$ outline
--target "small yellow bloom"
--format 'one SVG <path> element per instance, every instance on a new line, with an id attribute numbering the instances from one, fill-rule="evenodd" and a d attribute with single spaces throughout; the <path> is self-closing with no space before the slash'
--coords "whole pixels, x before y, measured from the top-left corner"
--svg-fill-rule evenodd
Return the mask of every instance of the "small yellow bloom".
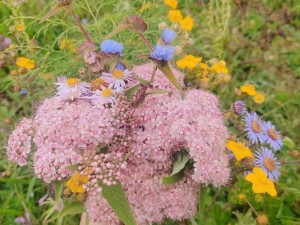
<path id="1" fill-rule="evenodd" d="M 177 66 L 182 69 L 188 68 L 189 69 L 194 69 L 197 65 L 197 64 L 201 62 L 202 58 L 201 57 L 197 58 L 192 55 L 189 55 L 185 56 L 185 57 L 181 59 L 176 62 Z"/>
<path id="2" fill-rule="evenodd" d="M 32 69 L 35 67 L 35 61 L 28 58 L 23 57 L 19 57 L 17 60 L 16 65 L 21 68 Z"/>
<path id="3" fill-rule="evenodd" d="M 170 10 L 168 14 L 168 17 L 171 22 L 180 22 L 182 19 L 182 14 L 180 10 Z"/>
<path id="4" fill-rule="evenodd" d="M 226 62 L 222 60 L 218 61 L 210 68 L 211 71 L 215 73 L 219 73 L 228 74 L 228 69 L 226 65 Z"/>
<path id="5" fill-rule="evenodd" d="M 246 93 L 251 96 L 257 95 L 256 94 L 256 90 L 254 86 L 254 85 L 249 84 L 247 85 L 240 86 L 240 90 L 245 93 Z"/>
<path id="6" fill-rule="evenodd" d="M 83 185 L 87 184 L 88 180 L 88 177 L 80 174 L 78 171 L 76 174 L 72 175 L 70 179 L 68 180 L 66 184 L 69 189 L 74 193 L 84 193 L 86 191 L 83 187 Z"/>
<path id="7" fill-rule="evenodd" d="M 61 49 L 65 49 L 67 46 L 67 40 L 65 39 L 63 39 L 60 44 L 59 48 Z"/>
<path id="8" fill-rule="evenodd" d="M 177 7 L 178 1 L 176 0 L 164 0 L 164 3 L 169 6 L 173 9 L 176 9 Z"/>
<path id="9" fill-rule="evenodd" d="M 16 30 L 20 32 L 24 30 L 25 28 L 23 23 L 21 22 L 16 25 Z"/>
<path id="10" fill-rule="evenodd" d="M 260 104 L 262 104 L 265 100 L 265 96 L 261 93 L 256 93 L 258 94 L 254 95 L 253 99 L 255 103 Z"/>
<path id="11" fill-rule="evenodd" d="M 226 143 L 226 147 L 231 151 L 232 151 L 234 155 L 237 160 L 238 161 L 239 161 L 247 157 L 251 158 L 255 158 L 254 157 L 252 153 L 249 148 L 247 148 L 244 144 L 240 142 L 237 142 L 229 140 Z"/>
<path id="12" fill-rule="evenodd" d="M 259 203 L 262 203 L 264 200 L 263 196 L 259 194 L 255 195 L 255 201 Z"/>
<path id="13" fill-rule="evenodd" d="M 194 23 L 193 19 L 189 16 L 186 16 L 185 18 L 180 21 L 180 24 L 181 28 L 187 31 L 191 31 L 193 27 Z"/>
<path id="14" fill-rule="evenodd" d="M 239 194 L 238 196 L 238 200 L 241 202 L 245 202 L 246 200 L 246 195 L 244 194 Z"/>
<path id="15" fill-rule="evenodd" d="M 277 192 L 274 186 L 274 183 L 269 179 L 267 177 L 265 173 L 262 169 L 258 167 L 254 167 L 253 169 L 253 173 L 249 173 L 246 177 L 246 180 L 252 183 L 253 184 L 252 187 L 253 192 L 258 194 L 263 193 L 267 193 L 273 197 L 277 195 Z"/>

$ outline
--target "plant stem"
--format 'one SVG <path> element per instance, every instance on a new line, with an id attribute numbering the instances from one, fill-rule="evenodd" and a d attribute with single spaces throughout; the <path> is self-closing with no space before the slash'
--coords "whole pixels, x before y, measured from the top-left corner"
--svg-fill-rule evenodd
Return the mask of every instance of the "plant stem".
<path id="1" fill-rule="evenodd" d="M 68 11 L 73 18 L 77 25 L 81 31 L 83 35 L 87 41 L 87 42 L 92 43 L 93 43 L 89 36 L 87 32 L 82 25 L 80 21 L 72 9 L 70 5 L 68 8 L 67 6 Z"/>
<path id="2" fill-rule="evenodd" d="M 139 37 L 142 39 L 149 49 L 151 52 L 153 49 L 150 43 L 145 37 L 142 33 L 138 33 Z"/>
<path id="3" fill-rule="evenodd" d="M 246 197 L 246 200 L 247 204 L 248 204 L 255 214 L 257 217 L 258 215 L 258 214 L 254 207 L 252 205 L 248 200 Z"/>
<path id="4" fill-rule="evenodd" d="M 204 225 L 205 220 L 204 215 L 204 199 L 206 192 L 206 188 L 200 185 L 199 186 L 199 192 L 198 209 L 198 214 L 197 216 L 199 220 L 200 225 L 202 224 Z"/>
<path id="5" fill-rule="evenodd" d="M 300 161 L 297 161 L 287 162 L 281 161 L 283 162 L 279 162 L 283 165 L 296 164 L 300 164 Z"/>

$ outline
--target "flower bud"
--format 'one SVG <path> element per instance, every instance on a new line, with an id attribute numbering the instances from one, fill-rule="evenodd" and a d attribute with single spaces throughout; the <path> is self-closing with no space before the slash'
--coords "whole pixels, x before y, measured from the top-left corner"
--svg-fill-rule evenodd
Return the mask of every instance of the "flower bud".
<path id="1" fill-rule="evenodd" d="M 71 190 L 67 187 L 63 190 L 63 195 L 66 197 L 68 197 L 72 195 L 72 194 Z"/>
<path id="2" fill-rule="evenodd" d="M 175 55 L 179 55 L 182 54 L 183 50 L 181 46 L 177 45 L 179 46 L 176 46 L 174 47 L 175 51 Z"/>
<path id="3" fill-rule="evenodd" d="M 241 96 L 242 94 L 241 90 L 239 88 L 235 88 L 235 95 L 237 96 Z"/>
<path id="4" fill-rule="evenodd" d="M 84 202 L 86 198 L 86 194 L 84 193 L 80 193 L 76 195 L 76 199 L 80 202 Z"/>
<path id="5" fill-rule="evenodd" d="M 71 5 L 72 4 L 72 0 L 57 0 L 59 5 L 66 6 Z"/>
<path id="6" fill-rule="evenodd" d="M 28 71 L 24 68 L 19 68 L 18 71 L 18 73 L 23 74 L 24 74 Z"/>
<path id="7" fill-rule="evenodd" d="M 250 170 L 254 168 L 255 167 L 255 163 L 253 158 L 247 157 L 243 159 L 243 164 L 246 169 Z"/>
<path id="8" fill-rule="evenodd" d="M 18 71 L 17 70 L 14 70 L 10 71 L 10 73 L 13 77 L 14 76 L 18 75 Z"/>
<path id="9" fill-rule="evenodd" d="M 86 71 L 86 69 L 82 67 L 78 69 L 78 74 L 81 76 L 85 75 Z"/>
<path id="10" fill-rule="evenodd" d="M 262 214 L 260 215 L 258 215 L 257 218 L 257 224 L 260 225 L 267 225 L 268 223 L 268 219 L 266 215 Z"/>
<path id="11" fill-rule="evenodd" d="M 129 29 L 137 33 L 142 33 L 146 31 L 147 29 L 147 25 L 144 21 L 140 16 L 135 15 L 133 16 L 129 16 L 124 19 L 122 23 L 128 26 L 128 30 Z"/>
<path id="12" fill-rule="evenodd" d="M 289 152 L 289 155 L 294 158 L 298 158 L 300 155 L 299 151 L 295 150 L 293 150 Z"/>

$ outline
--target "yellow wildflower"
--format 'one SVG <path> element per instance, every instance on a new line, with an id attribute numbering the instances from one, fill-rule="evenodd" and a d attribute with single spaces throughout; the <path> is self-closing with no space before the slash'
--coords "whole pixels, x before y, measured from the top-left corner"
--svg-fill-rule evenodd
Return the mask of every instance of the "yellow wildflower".
<path id="1" fill-rule="evenodd" d="M 176 0 L 164 0 L 164 3 L 169 6 L 173 9 L 176 9 L 177 7 L 178 1 Z"/>
<path id="2" fill-rule="evenodd" d="M 16 30 L 20 32 L 24 30 L 25 28 L 23 22 L 21 22 L 16 25 Z"/>
<path id="3" fill-rule="evenodd" d="M 60 44 L 59 48 L 61 49 L 65 49 L 67 46 L 67 40 L 65 39 L 63 39 Z"/>
<path id="4" fill-rule="evenodd" d="M 177 61 L 176 63 L 179 68 L 184 69 L 187 67 L 189 69 L 194 69 L 197 65 L 197 64 L 201 62 L 202 58 L 201 57 L 197 58 L 192 55 L 188 55 L 183 58 Z"/>
<path id="5" fill-rule="evenodd" d="M 256 91 L 254 85 L 249 84 L 247 85 L 240 86 L 240 90 L 245 93 L 246 93 L 251 96 L 252 96 L 256 95 Z"/>
<path id="6" fill-rule="evenodd" d="M 180 24 L 181 28 L 187 31 L 191 31 L 193 27 L 194 23 L 193 19 L 189 16 L 186 16 L 185 18 L 180 21 Z"/>
<path id="7" fill-rule="evenodd" d="M 19 57 L 17 60 L 16 65 L 21 68 L 32 69 L 35 67 L 35 61 L 28 58 L 23 57 Z"/>
<path id="8" fill-rule="evenodd" d="M 210 68 L 211 71 L 215 73 L 219 73 L 228 74 L 228 68 L 226 66 L 226 62 L 222 60 L 218 61 Z"/>
<path id="9" fill-rule="evenodd" d="M 256 95 L 254 95 L 253 99 L 255 103 L 260 104 L 262 104 L 265 100 L 265 96 L 261 93 L 256 93 Z"/>
<path id="10" fill-rule="evenodd" d="M 258 194 L 263 193 L 267 193 L 273 197 L 277 195 L 277 192 L 274 186 L 274 183 L 269 179 L 267 177 L 265 173 L 262 169 L 258 167 L 254 167 L 253 169 L 253 173 L 249 173 L 246 177 L 246 180 L 252 183 L 253 184 L 252 187 L 253 192 Z"/>
<path id="11" fill-rule="evenodd" d="M 68 47 L 69 49 L 70 50 L 75 53 L 76 51 L 75 43 L 72 41 L 69 45 Z"/>
<path id="12" fill-rule="evenodd" d="M 180 10 L 170 10 L 168 14 L 168 17 L 171 22 L 180 22 L 182 19 L 182 14 Z"/>
<path id="13" fill-rule="evenodd" d="M 84 175 L 81 175 L 78 171 L 76 174 L 72 175 L 70 179 L 68 180 L 66 184 L 69 189 L 74 193 L 75 192 L 80 193 L 84 193 L 86 191 L 83 187 L 83 185 L 87 184 L 88 180 L 88 177 Z"/>
<path id="14" fill-rule="evenodd" d="M 254 157 L 252 153 L 249 148 L 247 148 L 244 144 L 240 142 L 237 142 L 229 140 L 226 143 L 226 147 L 231 151 L 232 151 L 236 159 L 239 161 L 247 157 L 251 158 L 255 158 Z"/>
<path id="15" fill-rule="evenodd" d="M 244 194 L 239 194 L 238 196 L 238 200 L 241 202 L 245 202 L 246 200 L 246 195 Z"/>
<path id="16" fill-rule="evenodd" d="M 202 70 L 202 76 L 206 76 L 209 72 L 209 66 L 205 63 L 200 63 L 200 67 Z"/>

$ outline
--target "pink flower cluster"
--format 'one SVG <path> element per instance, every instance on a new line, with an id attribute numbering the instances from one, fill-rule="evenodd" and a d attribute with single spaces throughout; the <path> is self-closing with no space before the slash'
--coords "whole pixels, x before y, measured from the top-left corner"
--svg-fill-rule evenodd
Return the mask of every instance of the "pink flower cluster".
<path id="1" fill-rule="evenodd" d="M 198 184 L 211 184 L 217 187 L 226 184 L 229 178 L 228 158 L 225 152 L 225 142 L 228 137 L 228 132 L 224 125 L 217 98 L 212 94 L 206 91 L 196 90 L 185 90 L 186 98 L 182 100 L 180 95 L 161 71 L 157 71 L 154 82 L 150 87 L 145 87 L 133 98 L 136 104 L 132 104 L 122 95 L 117 96 L 115 105 L 94 105 L 92 100 L 84 99 L 77 99 L 73 101 L 68 101 L 55 98 L 48 99 L 41 103 L 32 120 L 24 119 L 9 138 L 7 152 L 9 159 L 15 161 L 21 165 L 25 165 L 30 149 L 30 140 L 32 139 L 37 149 L 33 156 L 34 168 L 37 176 L 47 182 L 67 178 L 72 171 L 67 167 L 76 164 L 80 164 L 79 171 L 88 176 L 89 181 L 86 187 L 88 197 L 85 204 L 91 220 L 100 224 L 119 224 L 119 220 L 104 198 L 100 193 L 95 196 L 95 189 L 99 180 L 111 185 L 117 179 L 121 182 L 130 203 L 139 225 L 155 223 L 161 223 L 166 217 L 176 221 L 192 217 L 197 211 Z M 170 175 L 173 167 L 174 155 L 183 149 L 187 149 L 194 163 L 194 170 L 186 169 L 184 179 L 172 185 L 162 185 L 162 177 Z M 153 71 L 152 63 L 133 67 L 133 73 L 149 81 Z M 178 71 L 173 69 L 176 78 L 183 84 L 183 75 Z M 155 90 L 168 90 L 170 94 L 148 94 L 149 91 L 155 92 Z M 125 167 L 125 156 L 128 157 Z"/>

